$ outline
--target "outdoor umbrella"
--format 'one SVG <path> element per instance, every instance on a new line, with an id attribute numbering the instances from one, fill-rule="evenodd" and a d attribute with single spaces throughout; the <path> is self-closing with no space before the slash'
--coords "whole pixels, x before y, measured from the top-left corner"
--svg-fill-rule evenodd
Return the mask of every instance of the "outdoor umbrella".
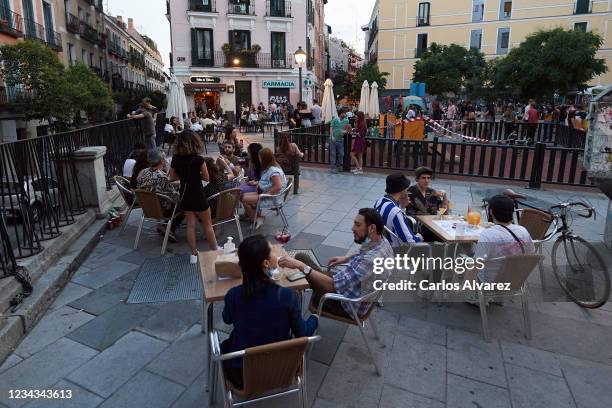
<path id="1" fill-rule="evenodd" d="M 373 82 L 371 86 L 370 101 L 369 99 L 368 113 L 370 118 L 373 119 L 377 118 L 380 113 L 379 104 L 378 90 L 378 86 L 376 82 Z"/>
<path id="2" fill-rule="evenodd" d="M 333 90 L 333 83 L 331 79 L 327 79 L 324 84 L 324 91 L 322 103 L 322 117 L 323 123 L 329 123 L 333 118 L 337 117 L 337 112 Z"/>
<path id="3" fill-rule="evenodd" d="M 166 112 L 166 117 L 169 118 L 173 116 L 178 117 L 182 121 L 184 117 L 187 113 L 187 104 L 185 95 L 184 90 L 184 85 L 177 79 L 175 75 L 172 75 L 169 85 L 168 100 Z"/>
<path id="4" fill-rule="evenodd" d="M 364 81 L 361 88 L 360 101 L 358 110 L 362 112 L 367 115 L 369 112 L 370 92 L 369 88 L 369 84 L 367 80 L 364 80 Z"/>

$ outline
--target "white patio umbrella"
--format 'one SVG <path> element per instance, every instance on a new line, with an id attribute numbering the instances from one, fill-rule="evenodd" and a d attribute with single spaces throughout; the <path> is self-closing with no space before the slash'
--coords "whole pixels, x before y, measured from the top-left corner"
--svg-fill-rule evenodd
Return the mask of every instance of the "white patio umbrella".
<path id="1" fill-rule="evenodd" d="M 331 79 L 327 79 L 324 84 L 324 92 L 321 106 L 322 108 L 322 117 L 323 123 L 329 123 L 333 118 L 338 117 L 333 89 L 333 83 Z"/>
<path id="2" fill-rule="evenodd" d="M 166 117 L 169 118 L 173 116 L 178 117 L 182 121 L 185 116 L 186 118 L 187 111 L 188 111 L 186 99 L 184 91 L 184 86 L 181 81 L 178 80 L 175 75 L 172 75 L 169 85 L 168 100 L 166 111 Z"/>
<path id="3" fill-rule="evenodd" d="M 358 109 L 360 111 L 367 115 L 369 111 L 369 103 L 370 95 L 369 84 L 367 80 L 364 80 L 364 81 L 361 88 L 360 101 Z"/>
<path id="4" fill-rule="evenodd" d="M 379 102 L 378 90 L 378 86 L 376 82 L 373 82 L 371 86 L 370 99 L 369 101 L 368 112 L 370 119 L 374 119 L 378 117 L 380 113 Z"/>

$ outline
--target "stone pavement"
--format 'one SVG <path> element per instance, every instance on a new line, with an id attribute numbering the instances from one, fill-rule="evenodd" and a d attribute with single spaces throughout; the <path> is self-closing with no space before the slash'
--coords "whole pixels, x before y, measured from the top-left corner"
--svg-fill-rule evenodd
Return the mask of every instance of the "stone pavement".
<path id="1" fill-rule="evenodd" d="M 611 405 L 612 351 L 604 345 L 612 344 L 612 304 L 596 310 L 584 310 L 569 302 L 532 304 L 533 340 L 523 338 L 521 311 L 514 303 L 489 308 L 492 343 L 481 340 L 479 310 L 462 303 L 387 303 L 373 314 L 381 334 L 381 341 L 371 340 L 384 375 L 377 377 L 357 328 L 321 319 L 321 340 L 313 349 L 307 375 L 309 405 L 319 408 L 342 407 L 515 407 L 564 407 L 597 408 Z M 39 323 L 0 368 L 0 407 L 206 407 L 206 338 L 200 331 L 200 300 L 146 304 L 125 304 L 144 259 L 158 257 L 162 239 L 154 232 L 144 232 L 138 251 L 132 250 L 137 218 L 134 214 L 123 237 L 118 230 L 108 231 Z M 355 248 L 350 230 L 357 209 L 371 205 L 384 191 L 384 176 L 370 174 L 355 176 L 304 168 L 299 196 L 292 196 L 286 208 L 293 236 L 287 249 L 313 249 L 321 262 Z M 459 213 L 471 202 L 502 189 L 503 185 L 437 180 L 434 187 L 447 190 Z M 7 389 L 49 389 L 72 389 L 72 400 L 10 400 Z M 575 230 L 592 241 L 601 241 L 603 222 L 575 219 Z M 540 205 L 578 194 L 564 191 L 523 191 L 536 196 Z M 581 193 L 604 217 L 608 201 L 600 194 Z M 169 254 L 188 255 L 183 229 L 178 231 L 179 243 L 169 245 Z M 278 217 L 269 216 L 260 232 L 271 238 L 281 224 Z M 262 407 L 297 407 L 295 396 L 256 405 Z M 221 305 L 216 306 L 214 326 L 227 334 L 231 328 L 221 323 Z M 237 236 L 234 225 L 216 232 L 221 244 L 227 235 Z M 200 236 L 199 249 L 206 249 L 206 244 Z"/>

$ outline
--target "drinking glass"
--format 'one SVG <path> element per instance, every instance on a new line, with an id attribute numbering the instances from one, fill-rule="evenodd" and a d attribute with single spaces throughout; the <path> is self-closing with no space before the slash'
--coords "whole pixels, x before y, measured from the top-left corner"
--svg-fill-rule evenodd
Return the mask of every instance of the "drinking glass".
<path id="1" fill-rule="evenodd" d="M 479 225 L 481 220 L 481 216 L 482 206 L 478 204 L 473 204 L 468 207 L 467 220 L 468 224 L 472 226 L 473 227 L 475 227 Z"/>
<path id="2" fill-rule="evenodd" d="M 447 209 L 446 207 L 439 207 L 438 211 L 439 213 L 439 219 L 442 220 L 445 213 L 446 213 Z"/>

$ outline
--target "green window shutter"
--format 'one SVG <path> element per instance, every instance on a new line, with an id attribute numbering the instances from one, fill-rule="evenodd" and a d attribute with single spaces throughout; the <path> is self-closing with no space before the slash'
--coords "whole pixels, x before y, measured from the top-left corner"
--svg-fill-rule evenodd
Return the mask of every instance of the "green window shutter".
<path id="1" fill-rule="evenodd" d="M 196 29 L 192 28 L 191 31 L 191 50 L 192 66 L 196 64 L 198 59 L 197 57 L 198 55 L 197 33 Z"/>

